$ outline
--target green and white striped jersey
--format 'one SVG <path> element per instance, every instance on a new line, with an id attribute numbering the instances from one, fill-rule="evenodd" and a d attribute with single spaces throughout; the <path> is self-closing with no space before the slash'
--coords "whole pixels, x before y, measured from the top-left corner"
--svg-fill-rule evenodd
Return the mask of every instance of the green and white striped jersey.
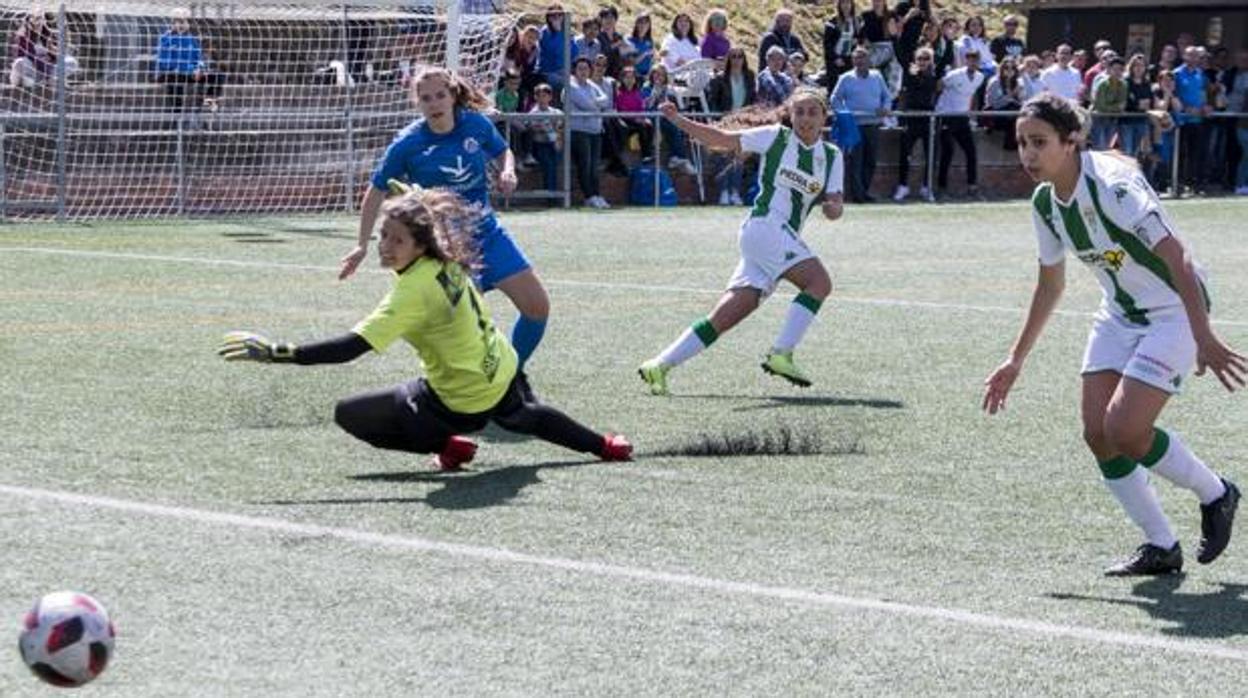
<path id="1" fill-rule="evenodd" d="M 1059 200 L 1050 182 L 1039 185 L 1033 195 L 1033 218 L 1039 246 L 1039 262 L 1049 267 L 1063 261 L 1066 249 L 1092 270 L 1104 293 L 1100 310 L 1137 325 L 1149 325 L 1151 320 L 1184 317 L 1186 312 L 1173 284 L 1168 266 L 1152 249 L 1174 230 L 1150 185 L 1136 166 L 1113 155 L 1088 151 L 1081 154 L 1081 172 L 1079 182 L 1069 202 Z M 1165 226 L 1144 225 L 1145 221 L 1155 214 Z"/>
<path id="2" fill-rule="evenodd" d="M 759 192 L 750 214 L 750 218 L 763 218 L 787 230 L 794 235 L 799 235 L 803 224 L 811 211 L 822 199 L 822 194 L 836 194 L 842 191 L 844 163 L 839 150 L 834 144 L 822 141 L 811 147 L 804 146 L 792 129 L 781 125 L 749 129 L 740 133 L 741 150 L 762 155 L 758 178 Z"/>

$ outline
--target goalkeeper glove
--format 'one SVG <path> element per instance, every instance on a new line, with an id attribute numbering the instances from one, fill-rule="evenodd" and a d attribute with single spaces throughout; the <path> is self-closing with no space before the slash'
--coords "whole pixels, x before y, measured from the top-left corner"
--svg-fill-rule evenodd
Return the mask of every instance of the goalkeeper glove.
<path id="1" fill-rule="evenodd" d="M 392 178 L 387 180 L 387 185 L 388 193 L 393 196 L 400 196 L 408 194 L 414 191 L 419 191 L 421 187 L 403 182 L 397 179 Z"/>
<path id="2" fill-rule="evenodd" d="M 261 335 L 249 332 L 236 331 L 226 334 L 217 352 L 221 357 L 228 361 L 252 361 L 268 363 L 273 362 L 294 362 L 295 344 L 285 343 L 275 343 Z"/>

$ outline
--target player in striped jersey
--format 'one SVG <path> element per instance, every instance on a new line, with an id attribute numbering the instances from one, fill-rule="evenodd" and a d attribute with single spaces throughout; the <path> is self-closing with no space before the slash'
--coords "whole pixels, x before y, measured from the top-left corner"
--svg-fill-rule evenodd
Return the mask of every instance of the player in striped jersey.
<path id="1" fill-rule="evenodd" d="M 1025 170 L 1039 183 L 1033 197 L 1033 217 L 1039 245 L 1039 276 L 1027 318 L 1006 359 L 987 379 L 983 407 L 992 414 L 1004 408 L 1009 391 L 1064 290 L 1066 251 L 1084 263 L 1098 280 L 1105 294 L 1088 339 L 1082 367 L 1082 415 L 1084 439 L 1097 460 L 1107 487 L 1147 538 L 1131 557 L 1105 570 L 1111 576 L 1173 573 L 1182 570 L 1181 547 L 1149 483 L 1149 471 L 1195 493 L 1201 503 L 1202 527 L 1196 560 L 1205 565 L 1218 557 L 1228 544 L 1240 494 L 1235 485 L 1214 473 L 1173 433 L 1155 427 L 1156 418 L 1195 364 L 1197 376 L 1210 369 L 1229 392 L 1244 384 L 1245 359 L 1214 335 L 1209 319 L 1210 303 L 1199 268 L 1135 164 L 1112 153 L 1080 151 L 1086 115 L 1065 99 L 1045 94 L 1027 101 L 1017 122 L 1020 159 Z"/>
<path id="2" fill-rule="evenodd" d="M 761 157 L 758 196 L 739 232 L 740 260 L 723 295 L 709 315 L 694 322 L 671 345 L 639 367 L 639 373 L 654 395 L 668 394 L 666 373 L 711 345 L 721 335 L 752 313 L 783 278 L 800 290 L 789 309 L 781 332 L 761 365 L 765 372 L 781 377 L 798 386 L 809 386 L 812 382 L 794 362 L 792 355 L 832 288 L 826 267 L 800 237 L 801 228 L 817 205 L 828 220 L 836 220 L 843 212 L 843 158 L 837 147 L 821 139 L 828 112 L 822 93 L 809 88 L 796 90 L 784 105 L 764 117 L 772 125 L 736 130 L 693 121 L 679 114 L 672 104 L 663 105 L 663 115 L 696 140 L 715 150 L 758 153 Z"/>

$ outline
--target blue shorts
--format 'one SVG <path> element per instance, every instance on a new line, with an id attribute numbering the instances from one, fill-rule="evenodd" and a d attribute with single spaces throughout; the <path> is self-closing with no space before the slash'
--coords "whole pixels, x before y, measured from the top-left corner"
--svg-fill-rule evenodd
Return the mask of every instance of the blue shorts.
<path id="1" fill-rule="evenodd" d="M 513 275 L 531 268 L 530 262 L 507 231 L 492 217 L 488 217 L 481 225 L 477 232 L 477 241 L 481 248 L 482 268 L 478 273 L 476 279 L 479 288 L 483 293 L 494 289 L 497 283 Z"/>

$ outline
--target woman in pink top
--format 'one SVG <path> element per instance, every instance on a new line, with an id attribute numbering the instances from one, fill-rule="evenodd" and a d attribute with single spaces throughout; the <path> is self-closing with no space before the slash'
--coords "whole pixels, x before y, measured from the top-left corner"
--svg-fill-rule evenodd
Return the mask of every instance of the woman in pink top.
<path id="1" fill-rule="evenodd" d="M 623 153 L 627 148 L 628 139 L 634 134 L 639 136 L 642 158 L 652 157 L 654 125 L 648 118 L 638 117 L 619 117 L 608 120 L 608 129 L 617 147 L 616 152 Z M 640 84 L 635 68 L 627 65 L 620 72 L 614 104 L 615 112 L 642 112 L 646 110 Z"/>

